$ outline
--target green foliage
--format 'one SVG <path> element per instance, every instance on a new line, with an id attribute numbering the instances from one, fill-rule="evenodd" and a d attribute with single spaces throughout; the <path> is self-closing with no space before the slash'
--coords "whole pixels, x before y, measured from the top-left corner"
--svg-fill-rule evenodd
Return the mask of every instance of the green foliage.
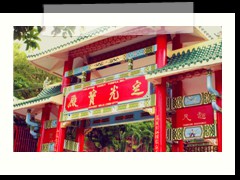
<path id="1" fill-rule="evenodd" d="M 116 153 L 117 152 L 125 152 L 127 147 L 131 147 L 131 151 L 136 151 L 138 150 L 143 151 L 144 147 L 146 151 L 153 152 L 153 138 L 154 128 L 153 121 L 148 121 L 150 122 L 131 123 L 133 124 L 122 125 L 109 127 L 99 128 L 93 129 L 87 136 L 88 139 L 94 143 L 96 147 L 99 151 L 105 147 L 109 147 L 107 148 L 113 147 Z"/>
<path id="2" fill-rule="evenodd" d="M 26 50 L 33 49 L 31 50 L 35 50 L 36 48 L 40 49 L 39 42 L 41 40 L 39 37 L 40 33 L 47 27 L 35 26 L 14 26 L 14 40 L 24 41 L 22 42 L 26 44 Z M 68 34 L 71 38 L 76 28 L 75 26 L 54 26 L 53 28 L 52 35 L 56 36 L 57 35 L 61 33 L 64 38 L 66 38 Z"/>
<path id="3" fill-rule="evenodd" d="M 33 97 L 37 95 L 42 90 L 42 86 L 44 81 L 48 76 L 52 83 L 61 82 L 60 78 L 57 77 L 43 71 L 37 68 L 28 62 L 25 52 L 20 51 L 21 45 L 18 43 L 14 43 L 14 96 L 20 99 L 24 99 Z"/>
<path id="4" fill-rule="evenodd" d="M 40 49 L 40 47 L 38 43 L 38 41 L 42 41 L 41 40 L 39 37 L 40 32 L 44 29 L 43 28 L 39 26 L 36 27 L 32 26 L 14 26 L 14 40 L 16 40 L 23 41 L 26 45 L 26 50 L 33 49 L 33 50 L 37 48 Z"/>
<path id="5" fill-rule="evenodd" d="M 62 33 L 63 38 L 67 38 L 67 34 L 68 35 L 71 37 L 72 37 L 74 30 L 75 32 L 76 27 L 74 26 L 54 26 L 54 28 L 52 32 L 50 33 L 54 36 L 55 36 L 61 33 Z"/>

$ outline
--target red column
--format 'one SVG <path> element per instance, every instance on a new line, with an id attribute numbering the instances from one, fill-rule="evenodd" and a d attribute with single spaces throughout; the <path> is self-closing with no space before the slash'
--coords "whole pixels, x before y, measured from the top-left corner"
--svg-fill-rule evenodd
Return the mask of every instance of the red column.
<path id="1" fill-rule="evenodd" d="M 173 91 L 172 90 L 173 97 L 183 96 L 182 95 L 182 81 L 178 81 L 174 83 L 172 87 Z M 179 140 L 178 142 L 177 140 L 178 144 L 172 144 L 172 152 L 183 152 L 184 150 L 184 144 L 183 140 Z M 175 113 L 172 117 L 172 127 L 174 128 L 178 128 L 177 124 L 178 124 L 176 120 L 176 115 Z"/>
<path id="2" fill-rule="evenodd" d="M 222 114 L 221 112 L 217 112 L 217 130 L 218 146 L 218 152 L 222 152 Z M 222 70 L 219 70 L 215 72 L 215 83 L 216 89 L 222 96 Z M 222 99 L 218 98 L 217 99 L 217 103 L 221 108 L 222 106 Z"/>
<path id="3" fill-rule="evenodd" d="M 76 139 L 76 143 L 77 142 L 79 143 L 79 147 L 78 152 L 83 152 L 84 148 L 84 137 L 86 136 L 84 136 L 85 120 L 81 120 L 81 123 L 80 128 L 77 129 Z M 91 77 L 91 72 L 87 72 L 86 77 L 86 81 L 90 81 Z"/>
<path id="4" fill-rule="evenodd" d="M 41 152 L 41 148 L 43 143 L 45 131 L 44 125 L 47 120 L 49 120 L 51 111 L 51 104 L 45 104 L 44 108 L 42 110 L 41 124 L 40 133 L 40 137 L 38 139 L 37 152 Z"/>
<path id="5" fill-rule="evenodd" d="M 182 92 L 182 81 L 178 81 L 173 85 L 172 89 L 173 89 L 172 95 L 173 93 L 173 97 L 181 96 L 183 95 Z M 173 38 L 172 43 L 172 50 L 174 50 L 182 48 L 182 44 L 180 38 L 180 34 L 178 34 Z M 184 150 L 184 144 L 183 140 L 178 141 L 178 144 L 173 144 L 172 147 L 172 152 L 183 152 Z M 177 128 L 176 115 L 173 115 L 172 118 L 172 126 L 173 128 Z"/>
<path id="6" fill-rule="evenodd" d="M 82 120 L 81 123 L 80 128 L 77 129 L 76 143 L 77 141 L 79 143 L 79 147 L 78 152 L 83 152 L 84 148 L 84 134 L 85 120 Z"/>
<path id="7" fill-rule="evenodd" d="M 155 90 L 156 88 L 156 107 L 154 123 L 154 152 L 166 152 L 166 94 L 166 82 L 164 78 L 162 78 L 162 82 L 160 85 L 156 85 Z M 157 44 L 156 61 L 157 67 L 160 68 L 166 65 L 167 63 L 167 35 L 158 35 L 157 38 Z"/>
<path id="8" fill-rule="evenodd" d="M 63 152 L 64 142 L 64 141 L 66 134 L 66 128 L 61 128 L 61 124 L 60 120 L 62 111 L 63 113 L 64 102 L 64 98 L 63 96 L 63 101 L 62 105 L 59 106 L 58 116 L 58 120 L 56 134 L 55 148 L 55 152 Z M 69 85 L 70 85 L 70 78 L 66 78 L 65 76 L 65 72 L 72 70 L 73 60 L 74 59 L 70 59 L 67 61 L 65 61 L 64 66 L 63 74 L 62 79 L 62 83 L 61 92 L 63 92 L 63 88 Z"/>

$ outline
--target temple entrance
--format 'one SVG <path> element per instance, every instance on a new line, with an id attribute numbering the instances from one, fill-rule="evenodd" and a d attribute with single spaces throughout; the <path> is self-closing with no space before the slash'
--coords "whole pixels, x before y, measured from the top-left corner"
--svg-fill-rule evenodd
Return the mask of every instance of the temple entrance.
<path id="1" fill-rule="evenodd" d="M 83 120 L 71 122 L 71 124 L 66 129 L 66 135 L 64 149 L 65 152 L 76 152 L 81 143 L 82 142 L 78 142 L 78 136 L 77 138 L 78 131 L 81 126 L 81 122 L 85 124 L 84 137 L 84 146 L 83 151 L 86 152 L 149 152 L 153 152 L 153 147 L 154 127 L 153 116 L 147 112 L 141 111 L 131 112 L 123 114 L 113 116 L 99 118 L 95 118 L 90 120 Z"/>
<path id="2" fill-rule="evenodd" d="M 144 149 L 143 143 L 148 143 L 144 151 L 164 152 L 168 151 L 177 152 L 203 152 L 216 151 L 215 144 L 207 140 L 217 138 L 218 151 L 221 151 L 222 132 L 221 87 L 222 39 L 208 40 L 197 28 L 188 36 L 181 34 L 156 34 L 149 36 L 128 35 L 134 32 L 138 33 L 143 30 L 147 32 L 154 30 L 150 27 L 139 27 L 133 28 L 126 27 L 116 30 L 115 36 L 85 36 L 92 38 L 75 45 L 68 43 L 70 47 L 60 46 L 65 51 L 53 51 L 39 59 L 39 65 L 62 77 L 62 83 L 49 89 L 47 88 L 35 98 L 15 105 L 15 114 L 31 107 L 33 116 L 37 111 L 41 125 L 41 135 L 39 139 L 38 151 L 51 152 L 79 152 L 88 151 L 84 146 L 85 141 L 96 148 L 90 151 L 98 151 L 132 152 Z M 145 128 L 139 127 L 132 131 L 130 126 L 134 123 L 146 124 L 145 121 L 152 122 L 152 127 Z M 50 67 L 44 65 L 51 62 L 45 57 L 58 61 Z M 124 32 L 128 36 L 119 35 L 118 32 Z M 144 131 L 148 134 L 139 138 Z M 162 31 L 162 27 L 158 27 L 158 31 Z M 153 141 L 155 146 L 152 151 Z M 35 108 L 31 102 L 35 102 Z M 39 99 L 44 100 L 39 103 Z"/>

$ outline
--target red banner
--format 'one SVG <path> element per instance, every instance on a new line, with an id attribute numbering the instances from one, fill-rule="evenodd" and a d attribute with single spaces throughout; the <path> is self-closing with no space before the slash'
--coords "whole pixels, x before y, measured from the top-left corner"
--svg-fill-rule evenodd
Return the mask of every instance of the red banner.
<path id="1" fill-rule="evenodd" d="M 211 104 L 207 104 L 209 105 L 204 105 L 192 107 L 185 108 L 179 109 L 176 110 L 177 126 L 178 127 L 184 127 L 201 125 L 208 124 L 213 124 L 214 122 L 214 112 Z"/>
<path id="2" fill-rule="evenodd" d="M 68 111 L 73 111 L 86 108 L 92 109 L 93 108 L 98 108 L 111 105 L 118 104 L 119 102 L 136 99 L 141 98 L 145 96 L 148 90 L 148 83 L 143 75 L 140 77 L 129 79 L 121 79 L 114 81 L 94 86 L 88 87 L 82 90 L 68 94 L 66 98 L 65 109 Z"/>

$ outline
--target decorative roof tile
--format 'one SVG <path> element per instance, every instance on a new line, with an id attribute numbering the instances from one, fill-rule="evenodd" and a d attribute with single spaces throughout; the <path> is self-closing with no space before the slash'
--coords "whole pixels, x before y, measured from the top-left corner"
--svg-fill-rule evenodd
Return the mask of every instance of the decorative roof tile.
<path id="1" fill-rule="evenodd" d="M 159 68 L 153 71 L 147 73 L 150 75 L 159 74 L 166 72 L 177 70 L 187 67 L 188 67 L 194 64 L 207 62 L 216 60 L 217 58 L 221 59 L 222 57 L 222 41 L 218 41 L 212 44 L 209 44 L 205 46 L 194 48 L 190 50 L 185 50 L 176 54 L 174 53 L 171 58 L 168 58 L 167 65 L 162 68 Z"/>
<path id="2" fill-rule="evenodd" d="M 22 106 L 25 106 L 30 104 L 37 103 L 48 100 L 52 97 L 56 96 L 60 94 L 61 94 L 61 85 L 57 84 L 59 85 L 49 87 L 45 89 L 42 90 L 36 97 L 20 101 L 19 103 L 19 101 L 13 104 L 14 108 L 18 108 Z"/>

